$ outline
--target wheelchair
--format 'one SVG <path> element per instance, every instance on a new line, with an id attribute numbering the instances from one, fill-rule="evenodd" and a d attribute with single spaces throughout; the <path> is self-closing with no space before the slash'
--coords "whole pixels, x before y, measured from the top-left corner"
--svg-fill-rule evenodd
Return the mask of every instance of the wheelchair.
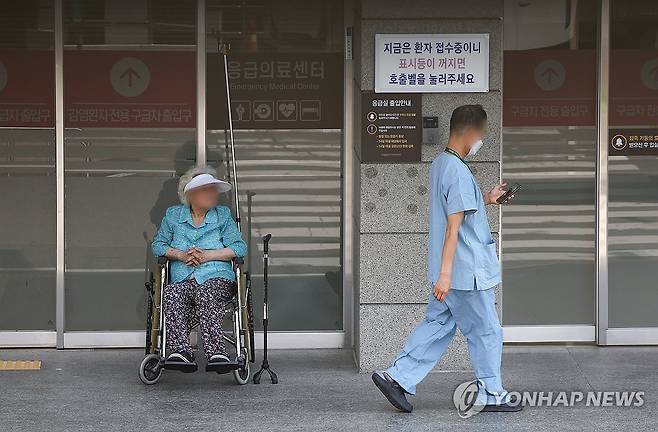
<path id="1" fill-rule="evenodd" d="M 231 333 L 224 332 L 224 338 L 227 343 L 230 359 L 232 346 L 236 356 L 216 369 L 206 369 L 220 374 L 232 373 L 237 383 L 243 385 L 249 381 L 251 372 L 250 364 L 255 362 L 254 321 L 251 282 L 250 275 L 242 270 L 243 258 L 234 258 L 233 263 L 237 284 L 237 293 L 227 305 L 226 316 L 230 317 L 232 325 Z M 148 296 L 147 305 L 145 350 L 145 356 L 141 363 L 139 370 L 140 380 L 147 385 L 152 385 L 158 382 L 167 366 L 165 352 L 167 332 L 166 332 L 163 296 L 165 287 L 168 283 L 169 277 L 169 261 L 164 257 L 159 257 L 157 261 L 157 271 L 148 273 L 148 279 L 145 284 Z M 192 322 L 190 330 L 199 324 Z"/>

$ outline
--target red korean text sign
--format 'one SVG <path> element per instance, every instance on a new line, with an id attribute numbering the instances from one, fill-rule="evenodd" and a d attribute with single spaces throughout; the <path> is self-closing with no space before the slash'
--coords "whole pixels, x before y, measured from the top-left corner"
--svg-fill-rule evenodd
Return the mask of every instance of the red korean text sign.
<path id="1" fill-rule="evenodd" d="M 194 128 L 196 123 L 196 99 L 195 56 L 193 52 L 125 51 L 66 51 L 64 58 L 64 89 L 65 127 L 178 128 Z"/>

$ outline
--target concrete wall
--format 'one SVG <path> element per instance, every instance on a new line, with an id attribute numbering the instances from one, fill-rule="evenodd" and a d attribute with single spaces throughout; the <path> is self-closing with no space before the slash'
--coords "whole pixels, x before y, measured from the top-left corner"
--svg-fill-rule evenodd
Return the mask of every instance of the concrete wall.
<path id="1" fill-rule="evenodd" d="M 465 0 L 458 2 L 442 0 L 419 0 L 403 3 L 386 0 L 362 0 L 358 5 L 355 26 L 355 122 L 354 129 L 356 149 L 354 157 L 358 160 L 360 188 L 356 217 L 359 225 L 355 266 L 355 315 L 356 323 L 355 352 L 360 371 L 365 372 L 387 366 L 403 345 L 410 332 L 422 317 L 431 288 L 425 278 L 428 234 L 428 177 L 430 162 L 444 149 L 444 144 L 422 147 L 422 163 L 388 164 L 365 163 L 360 160 L 360 90 L 374 90 L 374 39 L 376 33 L 490 33 L 490 92 L 484 93 L 422 94 L 423 115 L 439 116 L 440 142 L 447 142 L 450 113 L 456 107 L 463 104 L 479 103 L 488 111 L 489 129 L 484 146 L 470 164 L 482 188 L 487 190 L 500 180 L 502 109 L 502 28 L 503 0 Z M 459 332 L 438 367 L 445 369 L 470 369 L 465 340 Z M 500 217 L 498 208 L 490 207 L 488 216 L 496 241 L 500 230 Z M 498 306 L 502 303 L 499 289 Z"/>

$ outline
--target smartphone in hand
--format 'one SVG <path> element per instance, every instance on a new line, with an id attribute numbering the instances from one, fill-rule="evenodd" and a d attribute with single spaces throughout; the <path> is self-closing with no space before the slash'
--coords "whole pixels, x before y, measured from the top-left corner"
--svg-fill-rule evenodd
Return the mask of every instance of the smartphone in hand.
<path id="1" fill-rule="evenodd" d="M 521 185 L 517 183 L 516 182 L 513 186 L 497 199 L 496 202 L 499 204 L 503 204 L 507 202 L 517 191 L 521 189 Z"/>

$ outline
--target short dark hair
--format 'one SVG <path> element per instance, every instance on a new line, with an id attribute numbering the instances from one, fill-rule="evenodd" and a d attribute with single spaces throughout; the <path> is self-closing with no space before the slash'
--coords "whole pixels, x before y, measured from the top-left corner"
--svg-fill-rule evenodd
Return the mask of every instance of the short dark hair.
<path id="1" fill-rule="evenodd" d="M 453 110 L 450 120 L 450 133 L 458 132 L 467 127 L 480 128 L 485 125 L 487 118 L 486 112 L 481 105 L 477 104 L 478 105 L 463 105 L 458 107 Z"/>

